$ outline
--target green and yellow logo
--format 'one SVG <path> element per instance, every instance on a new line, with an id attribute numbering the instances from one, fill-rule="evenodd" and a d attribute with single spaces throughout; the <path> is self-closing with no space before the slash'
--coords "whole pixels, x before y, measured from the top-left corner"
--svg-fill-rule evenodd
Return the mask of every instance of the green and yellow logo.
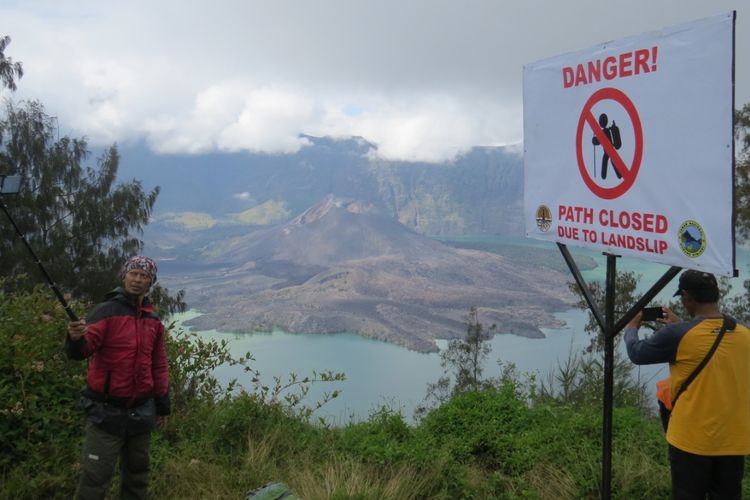
<path id="1" fill-rule="evenodd" d="M 692 258 L 698 257 L 705 251 L 707 244 L 705 232 L 701 225 L 697 222 L 693 220 L 686 220 L 680 227 L 678 236 L 680 248 L 685 255 Z"/>

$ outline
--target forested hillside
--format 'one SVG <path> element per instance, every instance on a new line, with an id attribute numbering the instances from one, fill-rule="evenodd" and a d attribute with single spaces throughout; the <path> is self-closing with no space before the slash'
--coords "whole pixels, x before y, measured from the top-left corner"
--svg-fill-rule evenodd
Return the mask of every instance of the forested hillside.
<path id="1" fill-rule="evenodd" d="M 511 149 L 478 146 L 451 163 L 437 164 L 394 162 L 377 159 L 371 154 L 375 146 L 361 139 L 338 140 L 308 137 L 309 145 L 295 154 L 275 155 L 248 153 L 193 155 L 157 155 L 140 146 L 122 146 L 122 178 L 138 177 L 146 186 L 161 185 L 161 192 L 155 208 L 156 220 L 191 226 L 191 222 L 175 214 L 190 213 L 197 229 L 205 229 L 207 215 L 218 223 L 251 224 L 263 225 L 291 218 L 328 195 L 362 200 L 378 205 L 418 232 L 429 235 L 500 234 L 521 234 L 523 174 L 521 157 Z M 258 213 L 248 212 L 262 206 Z M 269 218 L 269 210 L 277 216 Z"/>

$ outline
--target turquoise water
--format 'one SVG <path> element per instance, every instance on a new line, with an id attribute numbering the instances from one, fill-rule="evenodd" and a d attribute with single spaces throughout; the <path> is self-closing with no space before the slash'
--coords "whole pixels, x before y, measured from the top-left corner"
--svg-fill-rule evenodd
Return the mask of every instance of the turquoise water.
<path id="1" fill-rule="evenodd" d="M 277 329 L 270 333 L 257 334 L 231 334 L 212 331 L 199 332 L 206 339 L 229 340 L 232 353 L 238 358 L 250 351 L 256 361 L 251 365 L 260 372 L 265 384 L 272 383 L 274 376 L 285 378 L 292 372 L 302 377 L 327 370 L 346 373 L 347 381 L 315 384 L 308 397 L 309 402 L 316 401 L 323 393 L 338 389 L 342 391 L 340 397 L 329 403 L 316 413 L 336 424 L 347 423 L 350 419 L 361 420 L 383 405 L 400 410 L 407 419 L 412 419 L 414 409 L 423 399 L 428 383 L 434 382 L 443 374 L 438 353 L 418 353 L 392 344 L 364 338 L 352 333 L 330 334 L 290 334 Z M 579 311 L 569 311 L 558 315 L 569 324 L 560 330 L 545 330 L 546 339 L 529 339 L 507 334 L 495 336 L 491 341 L 492 350 L 485 371 L 486 376 L 498 376 L 500 369 L 496 360 L 515 363 L 520 372 L 544 373 L 560 359 L 566 359 L 571 349 L 580 352 L 589 341 L 583 330 L 584 315 Z M 235 378 L 249 390 L 251 385 L 240 367 L 220 367 L 214 372 L 222 383 Z M 196 313 L 187 313 L 175 319 L 182 320 L 192 317 Z"/>
<path id="2" fill-rule="evenodd" d="M 438 353 L 423 354 L 390 344 L 361 337 L 352 333 L 330 334 L 290 334 L 277 329 L 270 333 L 232 334 L 210 331 L 199 332 L 204 338 L 229 340 L 232 353 L 238 358 L 250 351 L 255 359 L 252 367 L 260 372 L 264 383 L 271 384 L 274 376 L 286 379 L 291 372 L 303 378 L 326 370 L 346 373 L 347 381 L 314 384 L 307 399 L 310 404 L 320 399 L 325 392 L 340 390 L 342 394 L 315 413 L 336 425 L 363 419 L 384 405 L 401 411 L 405 418 L 412 420 L 414 408 L 423 400 L 428 384 L 436 381 L 443 373 Z M 532 373 L 543 378 L 572 352 L 580 353 L 590 340 L 584 329 L 586 313 L 580 310 L 571 310 L 556 315 L 567 324 L 562 329 L 543 329 L 546 339 L 531 339 L 499 333 L 490 342 L 492 348 L 484 376 L 497 376 L 500 371 L 497 362 L 514 363 L 520 373 Z M 642 275 L 641 286 L 643 292 L 667 270 L 667 266 L 631 259 L 620 258 L 617 263 L 618 270 L 635 272 Z M 253 387 L 240 367 L 221 367 L 216 370 L 217 379 L 225 383 L 234 377 L 249 391 Z M 596 269 L 582 273 L 587 281 L 604 280 L 606 257 L 599 253 L 576 249 L 578 253 L 590 255 L 600 264 Z M 667 374 L 666 366 L 639 367 L 635 373 L 650 384 Z M 745 276 L 750 261 L 748 251 L 738 252 L 738 267 Z M 677 285 L 673 281 L 656 299 L 667 303 Z M 194 317 L 197 313 L 189 312 L 175 318 L 178 322 Z M 741 289 L 742 277 L 732 280 L 735 289 Z M 515 240 L 508 244 L 524 244 Z"/>

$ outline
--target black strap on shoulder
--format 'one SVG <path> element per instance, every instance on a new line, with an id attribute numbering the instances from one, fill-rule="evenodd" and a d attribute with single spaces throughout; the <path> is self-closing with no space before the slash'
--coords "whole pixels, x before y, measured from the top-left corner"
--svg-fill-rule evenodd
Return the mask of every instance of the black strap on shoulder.
<path id="1" fill-rule="evenodd" d="M 672 406 L 673 408 L 678 399 L 702 370 L 706 365 L 717 349 L 723 337 L 727 330 L 733 330 L 736 326 L 736 320 L 729 316 L 723 315 L 723 322 L 720 330 L 713 344 L 708 352 L 701 362 L 685 380 L 672 400 Z"/>

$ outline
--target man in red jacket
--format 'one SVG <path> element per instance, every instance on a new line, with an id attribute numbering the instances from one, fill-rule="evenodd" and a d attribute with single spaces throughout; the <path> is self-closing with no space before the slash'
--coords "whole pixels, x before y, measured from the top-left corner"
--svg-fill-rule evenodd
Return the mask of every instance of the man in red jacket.
<path id="1" fill-rule="evenodd" d="M 165 329 L 146 296 L 157 277 L 157 266 L 151 258 L 136 256 L 127 260 L 122 269 L 123 286 L 112 291 L 89 314 L 86 320 L 69 324 L 64 350 L 71 359 L 88 359 L 87 386 L 83 393 L 82 402 L 87 416 L 87 420 L 77 498 L 104 498 L 112 480 L 116 462 L 121 459 L 121 498 L 146 498 L 148 485 L 150 433 L 170 412 L 168 385 L 168 363 L 165 346 Z"/>

